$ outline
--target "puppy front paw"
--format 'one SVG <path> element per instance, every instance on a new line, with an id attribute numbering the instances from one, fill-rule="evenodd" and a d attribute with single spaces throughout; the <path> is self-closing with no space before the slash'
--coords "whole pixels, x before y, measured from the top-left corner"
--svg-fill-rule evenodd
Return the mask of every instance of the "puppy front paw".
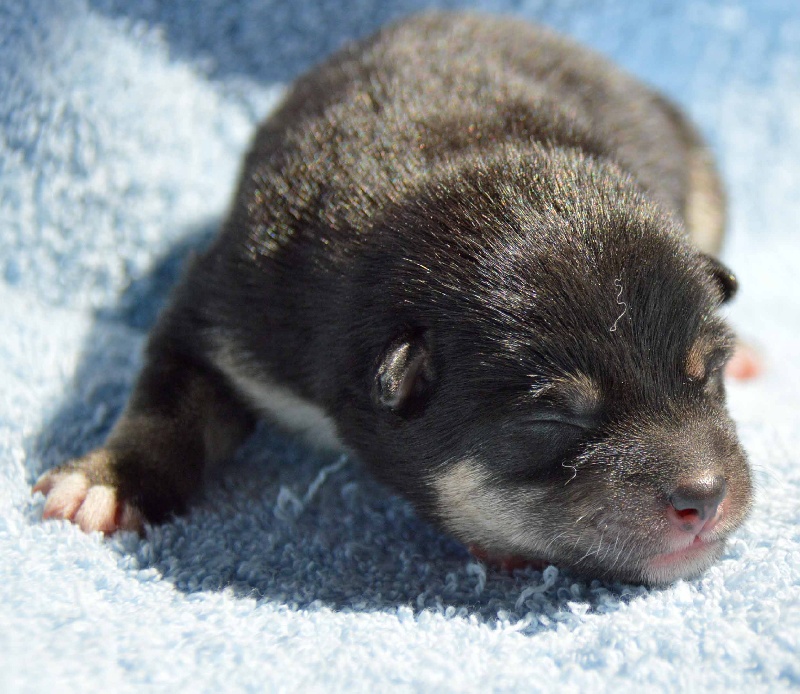
<path id="1" fill-rule="evenodd" d="M 44 473 L 34 485 L 32 491 L 44 494 L 46 498 L 42 519 L 66 519 L 79 526 L 84 532 L 99 531 L 107 535 L 122 530 L 143 531 L 144 515 L 133 505 L 120 497 L 119 491 L 113 484 L 101 482 L 97 474 L 98 465 L 102 466 L 102 450 L 81 459 Z"/>

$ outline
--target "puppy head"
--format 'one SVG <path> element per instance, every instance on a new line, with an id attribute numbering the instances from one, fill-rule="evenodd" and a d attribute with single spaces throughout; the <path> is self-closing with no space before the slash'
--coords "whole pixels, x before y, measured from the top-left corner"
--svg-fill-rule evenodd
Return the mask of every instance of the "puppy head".
<path id="1" fill-rule="evenodd" d="M 746 460 L 725 407 L 722 368 L 732 352 L 733 336 L 715 312 L 736 291 L 735 278 L 719 263 L 689 247 L 675 221 L 655 207 L 617 170 L 574 153 L 536 151 L 517 156 L 507 153 L 497 162 L 464 162 L 383 218 L 365 266 L 370 279 L 362 295 L 372 297 L 360 310 L 373 354 L 364 381 L 369 397 L 349 440 L 381 477 L 406 494 L 460 540 L 493 555 L 518 555 L 544 560 L 604 578 L 661 584 L 702 572 L 721 555 L 726 536 L 743 521 L 751 502 L 751 481 Z"/>

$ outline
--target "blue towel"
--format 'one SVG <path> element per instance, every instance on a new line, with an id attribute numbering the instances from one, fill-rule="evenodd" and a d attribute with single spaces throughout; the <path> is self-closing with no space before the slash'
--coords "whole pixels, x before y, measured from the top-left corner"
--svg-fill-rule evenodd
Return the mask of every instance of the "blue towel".
<path id="1" fill-rule="evenodd" d="M 1 0 L 0 5 L 0 692 L 119 691 L 617 691 L 639 685 L 646 691 L 778 691 L 800 687 L 800 301 L 798 297 L 800 186 L 800 6 L 792 0 L 649 0 L 487 0 L 440 3 L 506 13 L 548 24 L 594 46 L 685 105 L 715 148 L 728 181 L 732 230 L 724 259 L 736 270 L 743 288 L 729 314 L 741 334 L 763 352 L 768 368 L 759 381 L 729 385 L 729 402 L 754 467 L 758 487 L 755 513 L 733 539 L 722 561 L 700 578 L 659 590 L 589 581 L 552 567 L 506 574 L 486 568 L 366 475 L 356 461 L 312 453 L 292 439 L 264 426 L 186 516 L 149 530 L 146 537 L 85 535 L 65 522 L 41 522 L 42 495 L 30 496 L 30 485 L 40 472 L 98 444 L 119 413 L 141 361 L 143 339 L 188 253 L 206 243 L 224 214 L 247 140 L 292 78 L 346 41 L 427 5 L 419 0 L 34 0 Z"/>

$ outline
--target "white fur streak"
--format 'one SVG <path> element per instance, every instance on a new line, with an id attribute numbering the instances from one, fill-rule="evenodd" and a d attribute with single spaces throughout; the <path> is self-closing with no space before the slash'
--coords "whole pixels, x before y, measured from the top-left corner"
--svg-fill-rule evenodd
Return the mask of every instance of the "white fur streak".
<path id="1" fill-rule="evenodd" d="M 249 400 L 253 406 L 257 408 L 278 424 L 290 431 L 302 434 L 308 442 L 319 448 L 338 451 L 343 450 L 334 422 L 320 407 L 297 395 L 287 388 L 276 383 L 258 366 L 252 358 L 230 341 L 218 340 L 214 356 L 214 363 L 229 380 L 237 391 Z"/>

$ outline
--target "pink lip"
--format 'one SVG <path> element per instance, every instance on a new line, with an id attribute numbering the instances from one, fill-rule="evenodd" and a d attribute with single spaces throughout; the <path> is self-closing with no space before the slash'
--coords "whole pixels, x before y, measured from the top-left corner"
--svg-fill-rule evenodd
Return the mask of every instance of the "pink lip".
<path id="1" fill-rule="evenodd" d="M 690 559 L 695 558 L 705 553 L 716 545 L 717 541 L 704 541 L 697 535 L 691 544 L 681 549 L 672 552 L 656 555 L 650 562 L 652 567 L 660 567 L 667 566 Z"/>

